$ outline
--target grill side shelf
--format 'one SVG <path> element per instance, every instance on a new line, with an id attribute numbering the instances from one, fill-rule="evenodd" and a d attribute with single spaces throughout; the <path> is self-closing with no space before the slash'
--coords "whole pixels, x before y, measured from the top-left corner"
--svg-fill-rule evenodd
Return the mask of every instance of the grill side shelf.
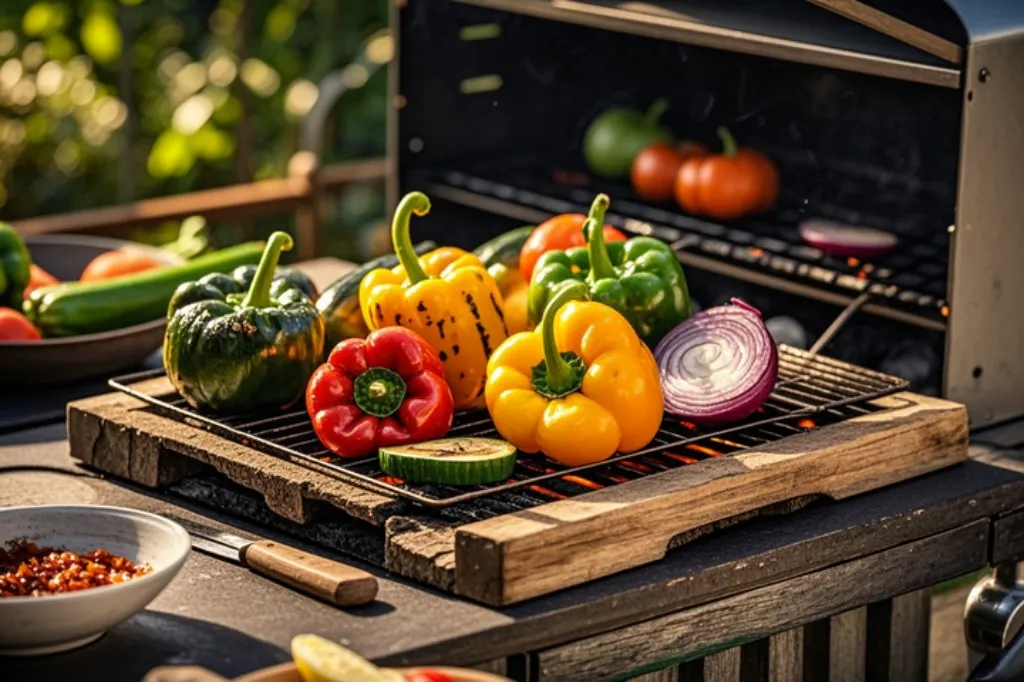
<path id="1" fill-rule="evenodd" d="M 883 487 L 964 461 L 968 453 L 968 427 L 966 407 L 940 399 L 905 393 L 880 400 L 894 409 L 864 415 L 722 458 L 718 458 L 530 510 L 481 521 L 456 529 L 456 593 L 495 606 L 515 603 L 662 559 L 674 537 L 713 523 L 786 501 L 818 494 L 840 499 Z"/>

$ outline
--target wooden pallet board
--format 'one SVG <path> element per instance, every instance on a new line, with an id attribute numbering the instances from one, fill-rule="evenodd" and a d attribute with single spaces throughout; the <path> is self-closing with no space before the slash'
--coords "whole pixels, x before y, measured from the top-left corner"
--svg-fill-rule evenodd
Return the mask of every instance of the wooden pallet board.
<path id="1" fill-rule="evenodd" d="M 72 456 L 90 466 L 149 487 L 159 488 L 212 468 L 239 485 L 263 495 L 270 510 L 290 521 L 308 524 L 326 504 L 378 530 L 386 568 L 407 577 L 495 606 L 516 603 L 661 559 L 668 549 L 757 514 L 790 512 L 820 495 L 839 499 L 908 479 L 965 460 L 968 448 L 967 413 L 963 406 L 942 400 L 904 393 L 877 401 L 889 408 L 725 457 L 716 458 L 523 511 L 462 525 L 433 516 L 403 500 L 355 486 L 297 463 L 274 457 L 157 413 L 141 401 L 118 392 L 68 404 L 68 431 Z M 135 386 L 155 396 L 169 392 L 169 384 L 162 377 Z"/>

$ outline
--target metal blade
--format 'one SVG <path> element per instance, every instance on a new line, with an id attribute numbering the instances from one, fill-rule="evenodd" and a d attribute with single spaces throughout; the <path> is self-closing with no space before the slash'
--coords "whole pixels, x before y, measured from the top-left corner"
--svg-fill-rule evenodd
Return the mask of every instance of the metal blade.
<path id="1" fill-rule="evenodd" d="M 220 546 L 227 549 L 238 561 L 241 552 L 254 541 L 221 531 L 206 525 L 169 514 L 165 514 L 166 517 L 183 526 L 193 539 L 193 545 L 200 549 L 196 541 L 200 540 Z M 208 550 L 213 554 L 222 555 L 213 550 Z"/>
<path id="2" fill-rule="evenodd" d="M 191 544 L 193 549 L 220 558 L 230 561 L 236 564 L 241 564 L 240 552 L 232 547 L 212 540 L 197 534 L 190 534 Z"/>

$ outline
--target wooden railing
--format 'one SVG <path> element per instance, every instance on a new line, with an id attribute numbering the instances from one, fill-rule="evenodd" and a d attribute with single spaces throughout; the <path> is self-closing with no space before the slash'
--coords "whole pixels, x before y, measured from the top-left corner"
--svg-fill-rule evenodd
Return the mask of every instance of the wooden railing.
<path id="1" fill-rule="evenodd" d="M 16 229 L 24 235 L 63 233 L 122 233 L 133 228 L 201 215 L 211 222 L 248 219 L 291 212 L 295 214 L 297 259 L 306 260 L 323 254 L 323 241 L 321 201 L 328 195 L 339 192 L 346 186 L 354 183 L 385 178 L 387 174 L 387 160 L 379 158 L 318 166 L 313 155 L 301 153 L 292 158 L 289 177 L 255 182 L 152 199 L 121 205 L 28 219 L 14 222 Z"/>

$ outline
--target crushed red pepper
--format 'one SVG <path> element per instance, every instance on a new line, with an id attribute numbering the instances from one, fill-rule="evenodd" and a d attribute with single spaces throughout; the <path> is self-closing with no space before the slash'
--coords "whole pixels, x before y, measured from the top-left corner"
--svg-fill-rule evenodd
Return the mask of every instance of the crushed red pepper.
<path id="1" fill-rule="evenodd" d="M 25 539 L 16 539 L 7 543 L 6 547 L 0 550 L 0 597 L 43 596 L 80 590 L 123 582 L 150 573 L 153 569 L 147 565 L 138 566 L 126 558 L 114 555 L 103 549 L 81 554 L 63 549 L 41 547 Z"/>

